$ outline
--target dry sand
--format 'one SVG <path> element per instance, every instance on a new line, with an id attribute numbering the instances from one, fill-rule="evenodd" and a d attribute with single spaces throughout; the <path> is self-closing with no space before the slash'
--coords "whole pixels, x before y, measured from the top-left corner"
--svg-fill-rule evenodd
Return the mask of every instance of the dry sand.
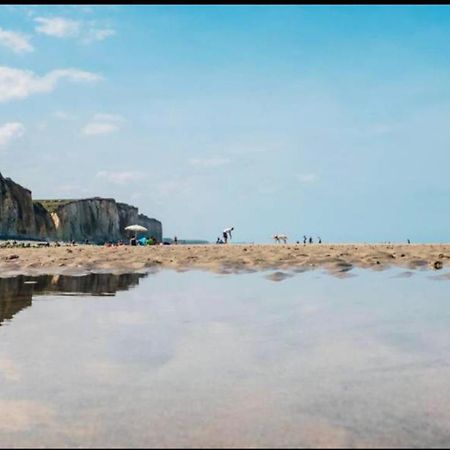
<path id="1" fill-rule="evenodd" d="M 392 267 L 399 267 L 407 270 L 426 269 L 437 271 L 445 269 L 442 273 L 444 278 L 450 279 L 450 244 L 395 245 L 343 244 L 297 244 L 285 245 L 281 244 L 259 245 L 216 245 L 183 245 L 132 247 L 128 246 L 116 247 L 85 246 L 38 248 L 0 248 L 0 277 L 7 277 L 17 275 L 62 274 L 75 275 L 96 272 L 124 273 L 153 271 L 159 268 L 170 268 L 181 271 L 192 269 L 202 269 L 220 273 L 237 273 L 261 270 L 274 270 L 279 271 L 271 275 L 275 282 L 289 275 L 280 271 L 298 272 L 321 268 L 338 277 L 351 276 L 352 268 L 367 268 L 375 270 L 382 270 Z"/>

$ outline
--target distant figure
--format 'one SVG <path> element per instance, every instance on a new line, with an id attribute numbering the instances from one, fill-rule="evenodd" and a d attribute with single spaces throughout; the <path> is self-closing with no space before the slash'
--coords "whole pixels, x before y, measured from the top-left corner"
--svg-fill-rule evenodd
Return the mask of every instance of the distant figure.
<path id="1" fill-rule="evenodd" d="M 407 243 L 410 244 L 411 243 L 409 238 L 408 240 L 407 238 Z"/>
<path id="2" fill-rule="evenodd" d="M 309 243 L 312 244 L 313 242 L 313 238 L 311 237 L 309 237 Z"/>
<path id="3" fill-rule="evenodd" d="M 226 244 L 228 240 L 228 236 L 231 240 L 232 238 L 231 231 L 235 230 L 234 229 L 234 227 L 228 227 L 230 228 L 226 228 L 223 232 L 223 237 L 225 245 Z"/>
<path id="4" fill-rule="evenodd" d="M 178 241 L 177 236 L 174 236 L 174 244 L 177 245 L 178 243 Z"/>
<path id="5" fill-rule="evenodd" d="M 301 242 L 297 241 L 296 240 L 296 244 L 299 244 Z"/>
<path id="6" fill-rule="evenodd" d="M 318 243 L 321 244 L 322 242 L 321 237 L 318 237 Z"/>
<path id="7" fill-rule="evenodd" d="M 130 245 L 133 246 L 137 246 L 137 243 L 136 236 L 133 236 L 130 240 Z M 109 245 L 110 247 L 110 244 Z"/>
<path id="8" fill-rule="evenodd" d="M 285 245 L 286 243 L 288 238 L 287 237 L 285 234 L 276 234 L 278 235 L 274 235 L 273 238 L 276 242 L 276 243 L 280 243 L 278 242 L 283 241 Z"/>
<path id="9" fill-rule="evenodd" d="M 307 238 L 305 234 L 303 237 L 303 244 L 306 244 L 307 242 Z"/>

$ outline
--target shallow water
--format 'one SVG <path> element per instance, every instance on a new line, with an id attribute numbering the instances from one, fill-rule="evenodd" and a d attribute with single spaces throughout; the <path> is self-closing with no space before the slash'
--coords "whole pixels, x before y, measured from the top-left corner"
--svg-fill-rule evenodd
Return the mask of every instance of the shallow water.
<path id="1" fill-rule="evenodd" d="M 315 271 L 286 276 L 263 273 L 221 276 L 195 271 L 181 273 L 165 271 L 149 275 L 91 275 L 87 277 L 52 277 L 0 279 L 0 447 L 149 447 L 248 446 L 257 447 L 345 446 L 447 447 L 450 443 L 450 283 L 433 272 L 359 271 L 354 277 L 340 279 Z"/>

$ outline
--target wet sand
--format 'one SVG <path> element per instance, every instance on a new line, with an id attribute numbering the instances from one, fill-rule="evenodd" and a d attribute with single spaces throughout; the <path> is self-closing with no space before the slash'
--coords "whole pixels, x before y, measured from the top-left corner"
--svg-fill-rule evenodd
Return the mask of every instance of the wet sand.
<path id="1" fill-rule="evenodd" d="M 293 244 L 289 245 L 277 244 L 261 245 L 257 244 L 227 245 L 181 245 L 136 247 L 124 246 L 118 247 L 84 246 L 37 248 L 0 248 L 0 277 L 19 275 L 62 274 L 72 275 L 96 272 L 126 273 L 137 272 L 149 272 L 159 268 L 170 268 L 180 271 L 199 269 L 222 273 L 237 273 L 264 270 L 288 270 L 294 272 L 301 272 L 314 269 L 323 269 L 336 276 L 343 277 L 349 276 L 352 269 L 359 268 L 382 270 L 393 267 L 403 268 L 407 270 L 427 269 L 437 271 L 450 268 L 450 244 L 389 245 L 383 244 Z M 450 275 L 446 270 L 444 276 L 450 279 Z"/>

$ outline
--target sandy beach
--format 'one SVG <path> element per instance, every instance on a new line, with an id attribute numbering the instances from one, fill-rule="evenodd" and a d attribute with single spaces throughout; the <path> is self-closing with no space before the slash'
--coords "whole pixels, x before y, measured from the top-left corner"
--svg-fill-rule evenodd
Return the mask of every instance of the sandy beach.
<path id="1" fill-rule="evenodd" d="M 392 267 L 402 268 L 406 271 L 419 269 L 437 271 L 444 269 L 444 277 L 450 278 L 447 270 L 450 266 L 450 244 L 393 245 L 379 244 L 375 245 L 367 244 L 300 244 L 282 245 L 270 244 L 212 245 L 184 245 L 133 247 L 129 246 L 113 247 L 91 246 L 79 246 L 40 248 L 0 248 L 0 277 L 7 277 L 17 275 L 64 274 L 73 275 L 96 272 L 127 273 L 153 271 L 160 268 L 168 268 L 180 271 L 199 269 L 220 273 L 238 273 L 265 270 L 300 272 L 316 269 L 323 269 L 335 276 L 342 277 L 349 276 L 354 268 L 382 270 Z"/>

